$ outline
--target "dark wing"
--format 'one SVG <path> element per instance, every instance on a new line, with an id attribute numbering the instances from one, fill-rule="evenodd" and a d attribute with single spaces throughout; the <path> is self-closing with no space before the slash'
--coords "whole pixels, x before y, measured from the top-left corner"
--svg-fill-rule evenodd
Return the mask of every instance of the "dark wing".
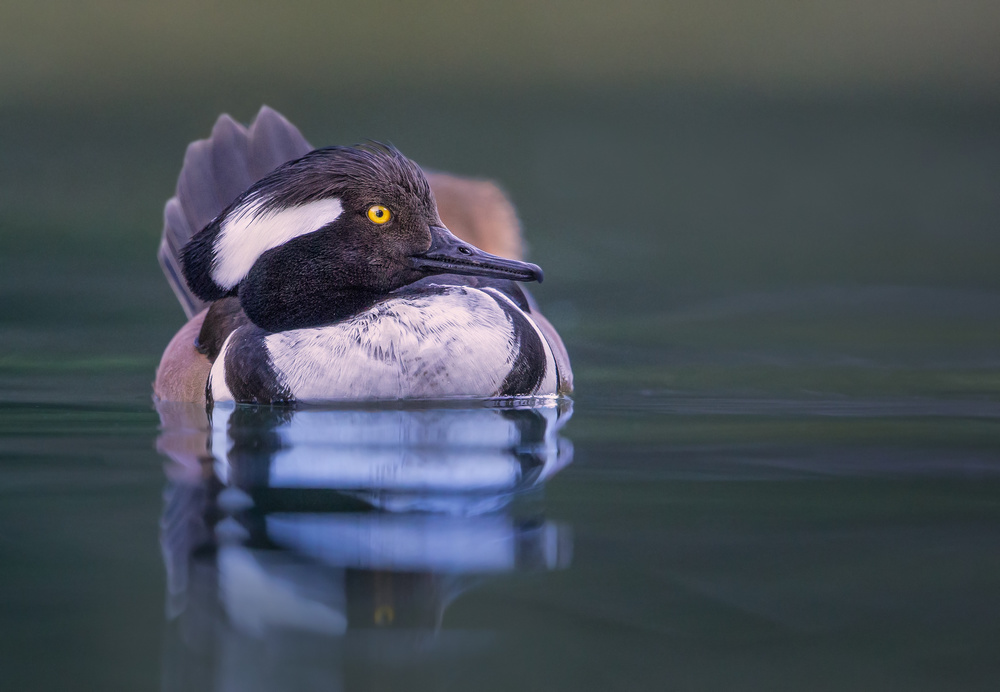
<path id="1" fill-rule="evenodd" d="M 206 226 L 242 192 L 283 163 L 301 157 L 313 149 L 294 125 L 273 109 L 263 106 L 248 129 L 224 113 L 218 118 L 208 139 L 195 141 L 188 146 L 174 196 L 166 204 L 164 212 L 164 228 L 158 255 L 161 267 L 189 319 L 208 305 L 190 291 L 183 277 L 179 252 L 192 236 Z"/>

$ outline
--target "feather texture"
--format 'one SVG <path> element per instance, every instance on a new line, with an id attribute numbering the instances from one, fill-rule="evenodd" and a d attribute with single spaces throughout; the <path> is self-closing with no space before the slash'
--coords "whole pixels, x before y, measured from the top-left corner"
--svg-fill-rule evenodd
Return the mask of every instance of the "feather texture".
<path id="1" fill-rule="evenodd" d="M 214 401 L 249 401 L 272 402 L 274 394 L 302 402 L 365 400 L 484 398 L 499 396 L 551 396 L 558 392 L 557 372 L 551 349 L 538 338 L 537 375 L 522 391 L 502 392 L 506 380 L 518 362 L 527 330 L 536 335 L 538 330 L 526 315 L 519 322 L 511 322 L 503 297 L 466 286 L 442 285 L 391 298 L 350 318 L 324 327 L 292 330 L 271 334 L 246 326 L 232 333 L 212 368 L 209 387 Z M 229 384 L 259 375 L 262 370 L 272 371 L 276 380 L 244 392 L 233 391 Z"/>
<path id="2" fill-rule="evenodd" d="M 193 235 L 210 223 L 246 189 L 285 162 L 303 156 L 313 149 L 296 127 L 275 110 L 263 105 L 249 129 L 224 114 L 218 118 L 208 139 L 195 141 L 188 146 L 174 196 L 167 202 L 164 212 L 164 228 L 158 255 L 161 267 L 189 319 L 208 305 L 192 293 L 184 280 L 179 253 Z"/>

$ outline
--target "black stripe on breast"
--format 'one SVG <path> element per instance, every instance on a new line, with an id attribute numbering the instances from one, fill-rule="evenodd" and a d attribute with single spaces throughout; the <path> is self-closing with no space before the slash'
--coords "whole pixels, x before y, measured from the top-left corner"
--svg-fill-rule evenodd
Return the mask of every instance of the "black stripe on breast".
<path id="1" fill-rule="evenodd" d="M 501 384 L 496 394 L 498 396 L 523 396 L 535 394 L 546 375 L 546 354 L 544 346 L 535 329 L 523 312 L 502 297 L 488 291 L 484 291 L 490 295 L 510 319 L 516 355 L 512 368 Z"/>
<path id="2" fill-rule="evenodd" d="M 236 402 L 268 404 L 293 402 L 294 398 L 290 390 L 280 382 L 269 357 L 264 339 L 269 333 L 256 326 L 251 325 L 242 327 L 233 332 L 225 352 L 225 381 Z"/>

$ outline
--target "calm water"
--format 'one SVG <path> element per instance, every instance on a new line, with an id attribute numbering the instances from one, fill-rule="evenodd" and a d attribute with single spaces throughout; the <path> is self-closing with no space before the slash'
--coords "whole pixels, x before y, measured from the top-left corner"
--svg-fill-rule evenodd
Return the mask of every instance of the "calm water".
<path id="1" fill-rule="evenodd" d="M 269 411 L 153 409 L 149 384 L 160 352 L 182 318 L 154 262 L 160 213 L 187 140 L 205 135 L 218 104 L 67 113 L 25 107 L 0 109 L 8 137 L 0 146 L 0 658 L 4 689 L 59 690 L 652 689 L 994 689 L 1000 669 L 1000 338 L 1000 196 L 1000 119 L 995 106 L 881 101 L 822 103 L 621 95 L 412 100 L 393 115 L 359 97 L 334 124 L 304 95 L 280 105 L 316 144 L 384 137 L 433 167 L 499 176 L 519 204 L 533 253 L 548 277 L 535 294 L 566 340 L 578 377 L 573 406 L 527 409 Z"/>

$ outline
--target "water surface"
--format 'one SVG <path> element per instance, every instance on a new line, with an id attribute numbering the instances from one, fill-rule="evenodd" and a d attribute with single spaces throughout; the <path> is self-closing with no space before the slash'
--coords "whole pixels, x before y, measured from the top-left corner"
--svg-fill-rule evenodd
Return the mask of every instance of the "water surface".
<path id="1" fill-rule="evenodd" d="M 317 145 L 382 137 L 432 167 L 500 177 L 518 202 L 533 255 L 548 277 L 535 294 L 567 342 L 578 380 L 570 419 L 544 412 L 450 411 L 410 422 L 403 413 L 343 412 L 319 423 L 253 410 L 213 420 L 163 424 L 149 397 L 152 370 L 182 317 L 154 261 L 160 213 L 187 140 L 206 134 L 217 103 L 185 109 L 157 104 L 70 113 L 5 105 L 0 224 L 0 658 L 6 687 L 37 690 L 406 689 L 992 689 L 1000 672 L 995 652 L 1000 641 L 1000 282 L 997 278 L 1000 164 L 996 107 L 901 100 L 788 100 L 621 94 L 437 99 L 411 95 L 395 116 L 363 100 L 331 105 L 292 95 L 282 107 Z M 233 450 L 249 477 L 226 475 Z"/>

